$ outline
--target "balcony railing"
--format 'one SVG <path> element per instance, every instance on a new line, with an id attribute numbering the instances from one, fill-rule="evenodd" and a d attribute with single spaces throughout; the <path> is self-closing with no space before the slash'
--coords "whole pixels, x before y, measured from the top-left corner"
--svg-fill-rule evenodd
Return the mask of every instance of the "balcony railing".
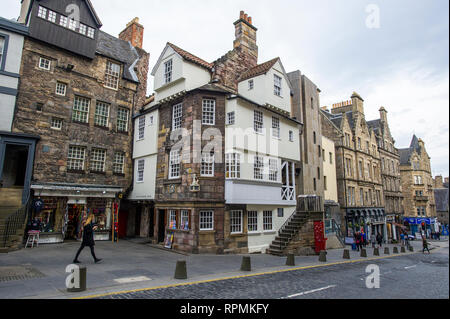
<path id="1" fill-rule="evenodd" d="M 429 199 L 429 197 L 427 196 L 416 196 L 414 197 L 416 201 L 428 201 Z"/>
<path id="2" fill-rule="evenodd" d="M 282 189 L 282 200 L 291 201 L 295 200 L 295 187 L 291 186 L 283 186 Z"/>

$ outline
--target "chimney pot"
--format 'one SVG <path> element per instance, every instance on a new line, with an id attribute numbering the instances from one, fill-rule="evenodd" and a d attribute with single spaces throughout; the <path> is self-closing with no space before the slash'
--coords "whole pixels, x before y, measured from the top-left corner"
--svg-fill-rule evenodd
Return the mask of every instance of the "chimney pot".
<path id="1" fill-rule="evenodd" d="M 244 14 L 244 20 L 247 21 L 248 19 L 248 14 Z"/>
<path id="2" fill-rule="evenodd" d="M 240 19 L 244 19 L 244 13 L 245 15 L 244 11 L 240 11 Z"/>
<path id="3" fill-rule="evenodd" d="M 252 17 L 248 17 L 248 20 L 249 24 L 252 24 Z"/>

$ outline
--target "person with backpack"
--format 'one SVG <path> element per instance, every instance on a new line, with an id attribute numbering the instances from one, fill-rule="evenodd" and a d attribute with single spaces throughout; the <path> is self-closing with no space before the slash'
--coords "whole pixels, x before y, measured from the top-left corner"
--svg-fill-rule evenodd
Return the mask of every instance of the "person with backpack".
<path id="1" fill-rule="evenodd" d="M 382 247 L 383 237 L 379 232 L 376 237 L 377 241 L 379 246 Z"/>

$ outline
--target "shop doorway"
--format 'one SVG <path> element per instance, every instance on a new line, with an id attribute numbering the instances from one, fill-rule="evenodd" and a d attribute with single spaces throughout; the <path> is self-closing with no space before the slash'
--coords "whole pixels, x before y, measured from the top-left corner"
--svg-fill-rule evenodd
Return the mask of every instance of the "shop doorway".
<path id="1" fill-rule="evenodd" d="M 128 219 L 128 211 L 120 211 L 119 214 L 119 223 L 118 234 L 119 238 L 123 238 L 127 237 Z"/>
<path id="2" fill-rule="evenodd" d="M 164 243 L 165 237 L 165 229 L 166 215 L 166 211 L 164 210 L 158 210 L 158 243 Z"/>
<path id="3" fill-rule="evenodd" d="M 27 169 L 28 155 L 28 146 L 17 145 L 11 144 L 6 144 L 5 151 L 5 155 L 3 167 L 2 182 L 2 188 L 23 188 L 25 184 L 25 178 Z"/>
<path id="4" fill-rule="evenodd" d="M 68 220 L 67 229 L 66 233 L 65 240 L 76 240 L 80 237 L 78 236 L 80 232 L 82 215 L 84 210 L 84 205 L 76 204 L 68 204 Z"/>

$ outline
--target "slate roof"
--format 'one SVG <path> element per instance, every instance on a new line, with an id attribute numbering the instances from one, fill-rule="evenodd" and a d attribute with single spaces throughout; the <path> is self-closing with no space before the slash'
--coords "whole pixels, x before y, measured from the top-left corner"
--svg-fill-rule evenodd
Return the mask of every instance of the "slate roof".
<path id="1" fill-rule="evenodd" d="M 264 63 L 258 65 L 252 68 L 251 68 L 242 74 L 238 81 L 240 82 L 263 74 L 267 73 L 279 59 L 279 57 L 276 58 L 271 60 Z"/>
<path id="2" fill-rule="evenodd" d="M 449 191 L 448 187 L 443 189 L 434 189 L 435 200 L 436 206 L 436 210 L 440 212 L 448 212 L 449 198 Z"/>
<path id="3" fill-rule="evenodd" d="M 405 165 L 410 163 L 410 158 L 414 150 L 419 154 L 421 153 L 421 149 L 419 144 L 419 140 L 415 134 L 413 137 L 409 148 L 399 149 L 400 161 L 400 165 Z"/>
<path id="4" fill-rule="evenodd" d="M 96 52 L 101 55 L 105 56 L 124 63 L 124 67 L 123 78 L 138 83 L 139 80 L 134 70 L 134 66 L 140 57 L 136 49 L 128 42 L 115 37 L 104 32 L 99 30 Z"/>
<path id="5" fill-rule="evenodd" d="M 168 45 L 176 52 L 185 59 L 191 62 L 201 66 L 208 69 L 210 71 L 211 71 L 213 67 L 213 63 L 209 63 L 202 59 L 184 50 L 173 44 L 168 42 L 167 45 Z"/>

